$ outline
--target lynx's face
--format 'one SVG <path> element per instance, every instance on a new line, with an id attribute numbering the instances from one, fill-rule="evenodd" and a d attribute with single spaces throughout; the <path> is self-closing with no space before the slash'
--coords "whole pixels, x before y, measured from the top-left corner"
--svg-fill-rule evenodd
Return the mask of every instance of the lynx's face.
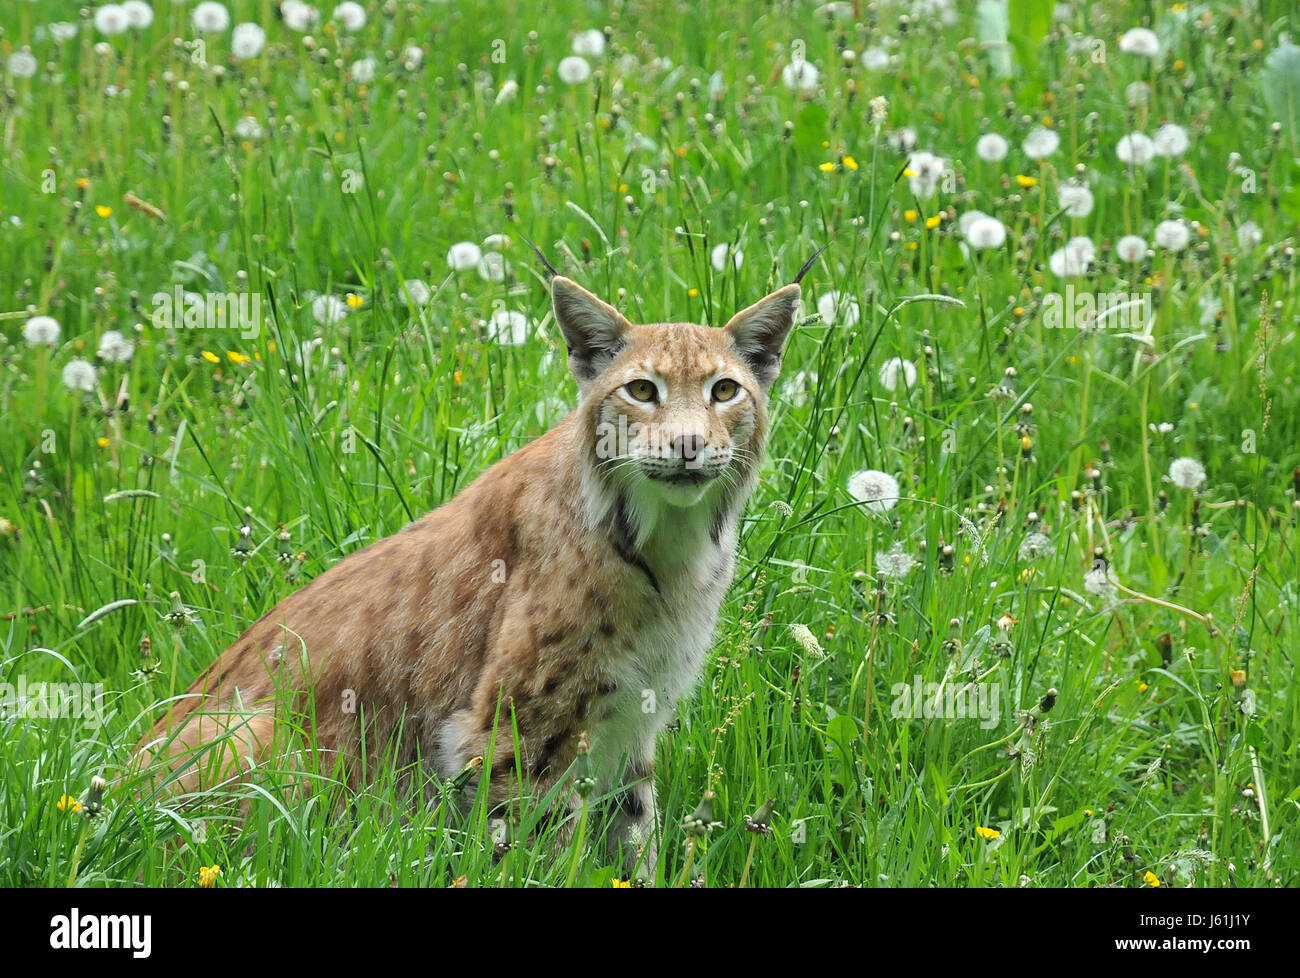
<path id="1" fill-rule="evenodd" d="M 612 467 L 672 505 L 693 505 L 720 479 L 735 482 L 761 451 L 766 424 L 766 395 L 724 332 L 688 323 L 632 327 L 626 336 L 627 348 L 594 383 L 589 398 L 596 403 L 596 457 L 605 467 Z"/>
<path id="2" fill-rule="evenodd" d="M 552 284 L 556 315 L 566 339 L 571 367 L 581 389 L 580 422 L 590 442 L 589 467 L 604 484 L 626 493 L 638 512 L 654 504 L 682 508 L 747 496 L 756 475 L 767 431 L 767 393 L 779 369 L 781 349 L 793 323 L 799 299 L 798 285 L 786 287 L 738 314 L 723 329 L 683 323 L 634 325 L 609 306 L 565 278 L 556 278 Z"/>

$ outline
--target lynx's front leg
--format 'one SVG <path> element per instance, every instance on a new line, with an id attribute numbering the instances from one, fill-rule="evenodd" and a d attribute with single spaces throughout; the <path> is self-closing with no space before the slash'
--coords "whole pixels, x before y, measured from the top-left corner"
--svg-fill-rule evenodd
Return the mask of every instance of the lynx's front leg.
<path id="1" fill-rule="evenodd" d="M 635 761 L 627 765 L 613 795 L 606 801 L 602 817 L 607 858 L 621 866 L 624 872 L 645 879 L 653 879 L 658 849 L 657 802 L 652 761 Z"/>

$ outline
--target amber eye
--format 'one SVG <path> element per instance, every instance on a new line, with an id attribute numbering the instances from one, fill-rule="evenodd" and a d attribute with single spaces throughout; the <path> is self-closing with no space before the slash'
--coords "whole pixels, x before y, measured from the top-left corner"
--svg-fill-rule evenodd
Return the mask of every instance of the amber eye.
<path id="1" fill-rule="evenodd" d="M 719 402 L 726 402 L 732 400 L 737 394 L 739 390 L 739 385 L 734 380 L 728 379 L 722 379 L 715 383 L 712 389 L 712 396 L 714 401 Z"/>
<path id="2" fill-rule="evenodd" d="M 656 401 L 658 392 L 655 384 L 645 379 L 638 379 L 627 384 L 625 388 L 631 397 L 638 402 L 651 403 Z"/>

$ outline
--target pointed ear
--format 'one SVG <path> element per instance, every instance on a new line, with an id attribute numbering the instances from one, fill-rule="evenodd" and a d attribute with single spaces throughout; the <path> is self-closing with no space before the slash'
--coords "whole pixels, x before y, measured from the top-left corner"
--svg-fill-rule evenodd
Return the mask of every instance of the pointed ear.
<path id="1" fill-rule="evenodd" d="M 736 347 L 765 392 L 770 389 L 779 372 L 782 349 L 794 322 L 800 301 L 801 291 L 799 284 L 790 284 L 772 293 L 753 305 L 737 313 L 724 328 L 730 334 Z"/>
<path id="2" fill-rule="evenodd" d="M 605 368 L 622 349 L 630 323 L 615 309 L 567 278 L 556 276 L 551 281 L 552 298 L 555 315 L 565 340 L 569 366 L 581 388 Z"/>

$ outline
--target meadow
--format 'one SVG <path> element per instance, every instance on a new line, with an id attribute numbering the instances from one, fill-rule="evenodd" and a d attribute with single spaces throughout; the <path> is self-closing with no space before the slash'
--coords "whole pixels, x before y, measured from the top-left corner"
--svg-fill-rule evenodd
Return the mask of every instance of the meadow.
<path id="1" fill-rule="evenodd" d="M 391 770 L 349 797 L 276 764 L 197 799 L 134 791 L 125 772 L 135 744 L 200 670 L 275 602 L 366 543 L 396 531 L 561 419 L 577 399 L 532 241 L 558 270 L 640 320 L 720 323 L 815 260 L 803 280 L 805 305 L 773 393 L 770 453 L 743 524 L 737 571 L 704 678 L 657 747 L 663 845 L 644 875 L 661 887 L 1288 887 L 1300 872 L 1300 624 L 1300 409 L 1295 246 L 1300 204 L 1300 52 L 1294 6 L 1286 2 L 779 2 L 342 3 L 17 1 L 0 4 L 0 884 L 11 886 L 626 886 L 595 853 L 533 834 L 535 798 L 502 823 L 458 786 L 409 798 Z"/>

